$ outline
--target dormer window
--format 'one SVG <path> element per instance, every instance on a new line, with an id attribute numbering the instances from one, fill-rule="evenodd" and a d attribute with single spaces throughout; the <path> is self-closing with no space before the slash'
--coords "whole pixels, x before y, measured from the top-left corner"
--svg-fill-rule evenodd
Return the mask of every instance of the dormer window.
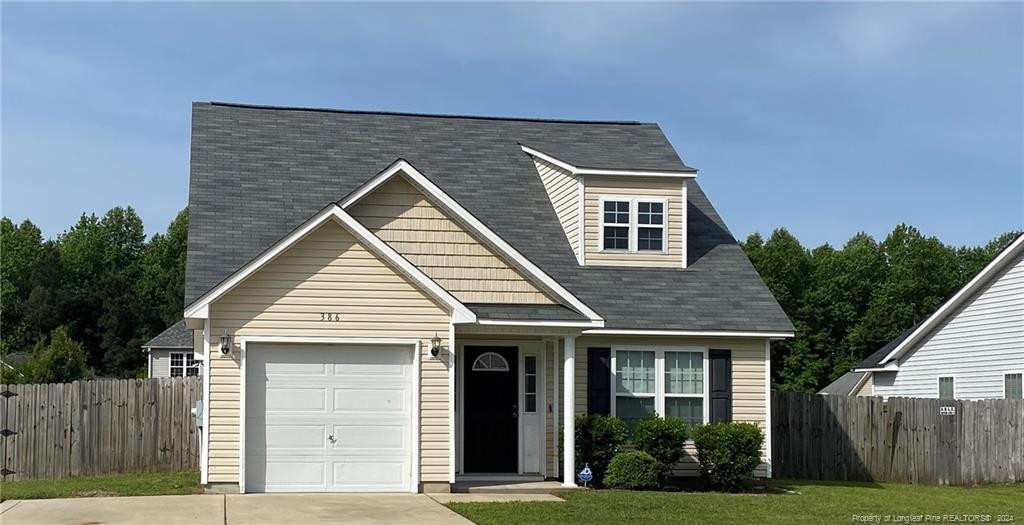
<path id="1" fill-rule="evenodd" d="M 661 253 L 665 252 L 666 242 L 666 200 L 660 199 L 627 198 L 608 197 L 601 199 L 602 215 L 601 229 L 602 233 L 601 247 L 602 251 L 655 252 Z"/>

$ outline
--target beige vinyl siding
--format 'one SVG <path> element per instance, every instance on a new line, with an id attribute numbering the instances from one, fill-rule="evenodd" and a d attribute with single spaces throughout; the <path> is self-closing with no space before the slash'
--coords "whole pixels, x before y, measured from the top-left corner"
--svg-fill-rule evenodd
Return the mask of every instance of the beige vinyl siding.
<path id="1" fill-rule="evenodd" d="M 584 221 L 585 264 L 590 265 L 617 266 L 633 266 L 682 267 L 683 263 L 684 228 L 683 181 L 672 178 L 592 176 L 588 175 L 585 180 Z M 636 198 L 663 198 L 667 200 L 667 222 L 668 232 L 667 253 L 608 251 L 602 251 L 601 210 L 601 198 L 617 196 Z"/>
<path id="2" fill-rule="evenodd" d="M 539 175 L 570 245 L 575 253 L 579 258 L 579 188 L 581 184 L 571 173 L 555 165 L 538 158 L 533 158 L 534 162 Z"/>
<path id="3" fill-rule="evenodd" d="M 857 396 L 874 396 L 874 388 L 873 373 L 869 373 L 867 378 L 864 382 L 859 390 L 855 391 L 852 395 Z"/>
<path id="4" fill-rule="evenodd" d="M 552 300 L 520 272 L 507 263 L 460 224 L 448 217 L 445 212 L 405 179 L 398 175 L 366 196 L 349 210 L 354 217 L 440 285 L 461 301 L 469 303 L 505 303 L 552 304 Z"/>
<path id="5" fill-rule="evenodd" d="M 765 339 L 756 338 L 647 337 L 641 338 L 619 337 L 581 337 L 576 340 L 575 367 L 575 413 L 579 415 L 587 412 L 587 348 L 614 348 L 619 345 L 638 346 L 647 345 L 663 347 L 669 346 L 696 347 L 715 349 L 727 349 L 732 351 L 733 408 L 733 421 L 753 422 L 764 429 L 766 422 Z M 679 476 L 695 476 L 699 474 L 696 459 L 696 449 L 691 445 L 687 446 L 686 458 L 673 470 Z M 562 352 L 558 351 L 556 366 L 548 375 L 548 388 L 553 388 L 553 377 L 555 373 L 561 374 Z M 548 449 L 549 465 L 554 465 L 557 461 L 557 450 Z M 760 477 L 767 473 L 763 463 L 755 473 Z M 558 395 L 561 402 L 564 390 L 561 384 Z M 768 451 L 765 447 L 764 458 L 768 458 Z M 612 404 L 616 401 L 612 390 Z M 563 348 L 560 340 L 559 349 Z"/>
<path id="6" fill-rule="evenodd" d="M 429 339 L 435 335 L 447 336 L 450 317 L 446 310 L 363 246 L 348 232 L 334 222 L 329 222 L 289 249 L 211 305 L 211 339 L 216 340 L 226 330 L 234 336 L 235 349 L 228 358 L 212 351 L 210 382 L 210 454 L 209 481 L 213 483 L 237 483 L 239 471 L 239 426 L 240 336 L 296 336 L 390 338 L 415 338 L 421 340 L 421 481 L 426 482 L 448 482 L 448 373 L 444 359 L 429 358 Z M 321 321 L 320 312 L 340 313 L 341 321 L 331 322 Z"/>
<path id="7" fill-rule="evenodd" d="M 200 330 L 193 330 L 193 350 L 197 358 L 203 358 L 205 351 L 203 337 L 203 332 L 200 328 Z"/>

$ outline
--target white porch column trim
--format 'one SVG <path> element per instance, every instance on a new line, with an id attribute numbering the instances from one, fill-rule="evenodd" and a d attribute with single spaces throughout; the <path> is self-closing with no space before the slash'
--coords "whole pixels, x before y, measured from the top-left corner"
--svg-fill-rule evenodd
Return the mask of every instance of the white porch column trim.
<path id="1" fill-rule="evenodd" d="M 574 399 L 575 353 L 575 336 L 566 336 L 564 340 L 563 377 L 563 389 L 564 393 L 563 404 L 563 466 L 562 470 L 563 476 L 563 486 L 570 487 L 575 487 L 575 471 L 574 458 L 575 454 L 574 441 L 575 430 L 574 421 L 575 403 Z"/>

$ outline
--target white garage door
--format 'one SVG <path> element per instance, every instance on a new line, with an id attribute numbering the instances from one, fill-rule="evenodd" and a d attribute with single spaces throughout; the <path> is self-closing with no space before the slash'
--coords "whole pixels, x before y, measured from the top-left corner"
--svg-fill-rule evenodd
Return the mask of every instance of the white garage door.
<path id="1" fill-rule="evenodd" d="M 246 352 L 246 377 L 245 491 L 253 492 L 409 491 L 410 486 L 412 450 L 412 425 L 413 351 L 410 346 L 365 346 L 267 344 L 249 346 Z"/>

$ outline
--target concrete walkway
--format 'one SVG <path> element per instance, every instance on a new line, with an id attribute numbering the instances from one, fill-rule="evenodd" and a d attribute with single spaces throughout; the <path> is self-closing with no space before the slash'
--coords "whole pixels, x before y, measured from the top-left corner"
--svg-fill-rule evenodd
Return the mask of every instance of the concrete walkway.
<path id="1" fill-rule="evenodd" d="M 280 523 L 303 524 L 349 523 L 410 525 L 465 524 L 473 523 L 423 494 L 253 494 L 249 495 L 213 495 L 110 497 L 4 501 L 0 507 L 0 521 L 5 525 L 32 524 L 57 524 L 61 525 L 141 523 L 155 525 L 187 523 L 205 525 Z"/>

